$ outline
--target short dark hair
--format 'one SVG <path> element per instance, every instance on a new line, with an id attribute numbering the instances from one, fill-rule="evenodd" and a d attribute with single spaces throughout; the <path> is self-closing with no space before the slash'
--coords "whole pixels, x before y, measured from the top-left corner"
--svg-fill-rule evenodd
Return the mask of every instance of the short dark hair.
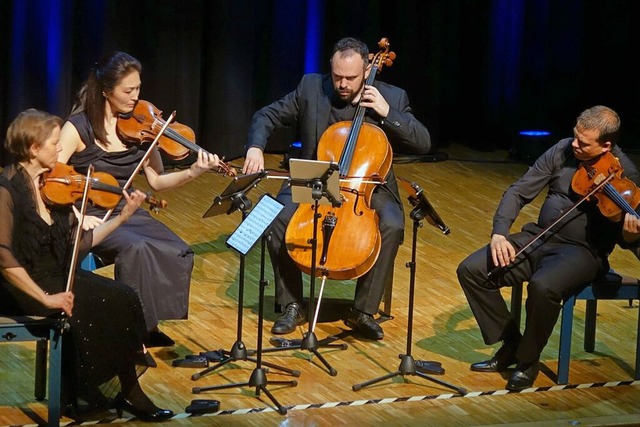
<path id="1" fill-rule="evenodd" d="M 620 134 L 621 121 L 617 113 L 611 108 L 601 105 L 597 105 L 582 112 L 577 119 L 576 128 L 584 130 L 597 130 L 599 133 L 598 142 L 603 143 L 610 141 L 614 146 L 617 142 Z"/>
<path id="2" fill-rule="evenodd" d="M 352 37 L 347 37 L 339 40 L 334 46 L 331 53 L 331 59 L 339 51 L 341 54 L 349 52 L 354 52 L 360 55 L 364 62 L 365 68 L 369 62 L 369 51 L 367 45 L 359 40 Z"/>

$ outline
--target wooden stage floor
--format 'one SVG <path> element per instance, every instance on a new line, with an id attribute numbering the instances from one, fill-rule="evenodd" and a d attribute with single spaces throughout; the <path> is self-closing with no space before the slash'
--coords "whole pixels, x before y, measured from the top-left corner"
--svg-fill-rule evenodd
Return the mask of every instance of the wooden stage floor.
<path id="1" fill-rule="evenodd" d="M 409 203 L 405 207 L 407 222 L 404 242 L 397 257 L 390 319 L 382 323 L 386 339 L 374 342 L 355 338 L 340 320 L 354 292 L 353 282 L 327 282 L 316 335 L 319 339 L 338 334 L 346 348 L 321 348 L 317 350 L 338 373 L 333 377 L 313 353 L 303 349 L 262 353 L 262 361 L 300 371 L 297 379 L 272 368 L 267 374 L 268 381 L 298 381 L 295 387 L 279 384 L 266 385 L 273 398 L 288 409 L 286 415 L 280 415 L 268 395 L 255 396 L 255 387 L 246 384 L 257 366 L 252 361 L 238 360 L 210 372 L 195 381 L 190 378 L 205 368 L 172 367 L 172 361 L 207 350 L 230 350 L 238 338 L 250 349 L 257 348 L 260 263 L 259 244 L 246 257 L 241 335 L 238 331 L 239 256 L 225 246 L 225 241 L 241 221 L 240 213 L 202 218 L 214 198 L 229 184 L 229 178 L 211 173 L 181 188 L 161 194 L 170 204 L 157 217 L 182 237 L 196 253 L 191 291 L 189 320 L 164 321 L 160 328 L 176 341 L 176 347 L 150 349 L 158 364 L 141 378 L 144 389 L 158 405 L 173 410 L 177 415 L 163 425 L 326 426 L 349 424 L 406 426 L 417 425 L 471 426 L 476 425 L 640 425 L 640 381 L 633 382 L 638 302 L 607 301 L 599 304 L 595 353 L 583 351 L 584 301 L 576 306 L 569 386 L 557 386 L 554 379 L 557 366 L 559 323 L 541 358 L 543 366 L 534 388 L 517 394 L 503 390 L 509 374 L 480 374 L 469 371 L 469 364 L 491 356 L 499 346 L 486 347 L 455 276 L 456 267 L 466 255 L 488 242 L 492 216 L 503 191 L 528 168 L 525 164 L 510 161 L 507 152 L 477 152 L 455 145 L 442 150 L 450 156 L 446 162 L 395 163 L 396 175 L 418 183 L 451 231 L 447 236 L 426 222 L 418 229 L 415 298 L 412 337 L 407 347 L 409 278 L 407 264 L 411 259 L 412 225 Z M 0 426 L 33 425 L 46 419 L 46 402 L 36 402 L 33 397 L 34 345 L 17 343 L 0 345 Z M 400 356 L 409 349 L 416 360 L 441 362 L 446 373 L 425 378 L 411 375 L 398 376 L 353 392 L 353 385 L 399 370 Z M 271 270 L 267 264 L 264 308 L 263 347 L 272 349 L 270 327 L 276 318 Z M 616 249 L 611 258 L 613 267 L 621 274 L 639 276 L 638 261 L 632 254 Z M 221 412 L 200 417 L 187 416 L 184 408 L 194 399 L 219 399 Z M 262 193 L 276 193 L 281 181 L 267 178 L 248 194 L 254 203 Z M 98 422 L 138 426 L 146 424 L 130 418 L 117 420 L 115 414 L 105 414 Z M 534 218 L 539 199 L 526 208 L 513 229 Z M 267 167 L 276 169 L 283 156 L 270 153 Z M 192 393 L 193 387 L 230 386 L 219 390 Z M 304 325 L 286 339 L 301 338 L 309 325 Z M 107 266 L 97 272 L 111 277 L 113 270 Z M 468 393 L 461 397 L 454 389 L 465 388 Z M 142 179 L 135 182 L 144 189 Z M 63 417 L 63 425 L 72 421 Z"/>

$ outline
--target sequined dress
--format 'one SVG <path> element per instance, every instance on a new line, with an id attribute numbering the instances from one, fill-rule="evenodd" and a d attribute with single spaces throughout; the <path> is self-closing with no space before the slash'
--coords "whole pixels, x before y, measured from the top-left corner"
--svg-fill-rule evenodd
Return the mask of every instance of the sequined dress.
<path id="1" fill-rule="evenodd" d="M 79 269 L 76 274 L 73 289 L 75 295 L 73 314 L 68 320 L 69 329 L 63 333 L 63 401 L 76 407 L 81 412 L 107 409 L 115 395 L 121 391 L 125 397 L 147 367 L 142 352 L 146 329 L 139 299 L 131 288 L 115 281 Z M 50 295 L 66 290 L 67 267 L 71 251 L 69 240 L 73 215 L 68 208 L 52 210 L 53 225 L 49 225 L 37 214 L 35 200 L 25 195 L 32 194 L 29 176 L 20 167 L 10 180 L 6 177 L 16 171 L 6 167 L 0 179 L 0 269 L 23 266 L 35 282 Z M 11 315 L 58 315 L 59 311 L 54 313 L 8 283 L 4 275 L 0 275 L 0 313 Z M 84 233 L 81 246 L 86 253 L 91 241 L 91 233 Z"/>

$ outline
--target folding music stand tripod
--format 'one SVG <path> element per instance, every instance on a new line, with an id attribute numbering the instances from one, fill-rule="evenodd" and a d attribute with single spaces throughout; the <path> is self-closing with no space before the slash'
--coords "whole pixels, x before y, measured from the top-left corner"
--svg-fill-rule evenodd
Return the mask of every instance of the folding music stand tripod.
<path id="1" fill-rule="evenodd" d="M 427 218 L 428 222 L 440 228 L 444 234 L 450 234 L 450 229 L 442 221 L 435 211 L 418 185 L 399 178 L 399 182 L 407 189 L 410 195 L 408 199 L 410 203 L 414 208 L 409 216 L 413 221 L 412 250 L 411 261 L 406 265 L 410 270 L 409 304 L 408 311 L 407 346 L 406 354 L 398 355 L 401 360 L 398 370 L 371 380 L 352 386 L 353 391 L 358 391 L 365 387 L 396 376 L 412 375 L 421 377 L 453 389 L 462 395 L 466 394 L 466 390 L 428 375 L 425 373 L 443 374 L 444 370 L 439 362 L 427 361 L 415 361 L 411 354 L 412 332 L 414 300 L 416 265 L 416 255 L 417 233 L 418 228 L 422 227 L 422 220 Z"/>
<path id="2" fill-rule="evenodd" d="M 329 337 L 319 341 L 314 332 L 319 310 L 324 284 L 324 280 L 319 295 L 318 306 L 314 305 L 317 252 L 318 207 L 321 203 L 330 204 L 335 207 L 340 206 L 339 176 L 335 173 L 338 169 L 338 164 L 330 162 L 299 159 L 290 159 L 290 167 L 291 175 L 290 184 L 292 188 L 292 202 L 314 204 L 313 231 L 313 236 L 310 241 L 311 247 L 310 291 L 308 317 L 309 328 L 299 343 L 296 341 L 286 346 L 264 349 L 264 353 L 271 352 L 300 349 L 307 350 L 315 355 L 327 369 L 331 376 L 336 376 L 337 372 L 318 351 L 318 347 L 335 347 L 343 350 L 347 348 L 347 344 L 330 344 L 338 338 Z M 325 236 L 324 244 L 329 245 L 329 237 Z M 314 312 L 314 319 L 310 318 Z"/>
<path id="3" fill-rule="evenodd" d="M 246 220 L 248 211 L 252 209 L 252 203 L 246 196 L 249 191 L 256 186 L 266 175 L 266 171 L 234 178 L 221 195 L 216 197 L 211 206 L 204 214 L 204 218 L 224 213 L 228 215 L 239 209 L 242 213 L 242 223 Z M 240 360 L 252 362 L 258 364 L 258 360 L 248 356 L 256 351 L 248 350 L 242 340 L 242 322 L 244 291 L 245 260 L 245 254 L 240 252 L 240 263 L 238 293 L 237 334 L 237 339 L 230 351 L 224 350 L 213 351 L 223 357 L 214 365 L 202 371 L 192 375 L 191 379 L 196 380 L 209 373 L 229 363 Z M 261 363 L 267 366 L 288 373 L 295 377 L 300 377 L 300 371 L 290 369 L 266 362 Z M 200 353 L 205 356 L 211 352 Z"/>
<path id="4" fill-rule="evenodd" d="M 263 363 L 268 366 L 275 366 L 262 362 L 262 343 L 264 290 L 268 283 L 265 279 L 265 249 L 267 237 L 265 231 L 283 207 L 283 205 L 266 193 L 260 200 L 256 206 L 229 238 L 226 244 L 244 256 L 254 245 L 257 240 L 261 236 L 260 290 L 259 295 L 258 326 L 256 367 L 252 373 L 248 382 L 216 386 L 200 387 L 194 387 L 191 392 L 198 394 L 204 391 L 215 390 L 245 386 L 255 386 L 255 395 L 259 396 L 261 391 L 265 393 L 277 407 L 280 414 L 285 415 L 287 411 L 266 388 L 266 384 L 276 384 L 296 386 L 298 381 L 267 381 L 266 372 L 262 367 Z M 291 370 L 276 367 L 291 372 Z"/>

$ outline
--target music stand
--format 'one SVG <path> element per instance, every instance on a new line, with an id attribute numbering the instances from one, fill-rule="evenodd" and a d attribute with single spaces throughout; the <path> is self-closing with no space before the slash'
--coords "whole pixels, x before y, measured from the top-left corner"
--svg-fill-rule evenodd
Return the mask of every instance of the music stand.
<path id="1" fill-rule="evenodd" d="M 352 386 L 353 391 L 357 391 L 365 387 L 396 376 L 412 375 L 421 377 L 453 389 L 462 395 L 466 394 L 466 390 L 428 375 L 425 373 L 444 374 L 444 370 L 439 362 L 427 361 L 415 361 L 411 353 L 412 333 L 416 264 L 417 230 L 422 227 L 422 220 L 426 218 L 429 223 L 439 228 L 447 235 L 451 232 L 435 211 L 418 185 L 399 178 L 398 180 L 409 194 L 408 200 L 414 208 L 410 213 L 410 217 L 413 221 L 412 252 L 411 261 L 405 265 L 410 269 L 410 278 L 407 335 L 407 353 L 398 355 L 401 360 L 398 370 L 371 380 Z"/>
<path id="2" fill-rule="evenodd" d="M 339 182 L 339 165 L 333 162 L 308 160 L 291 158 L 289 163 L 291 177 L 290 182 L 293 202 L 300 204 L 314 204 L 314 212 L 317 212 L 320 204 L 337 207 L 341 205 Z M 319 341 L 314 332 L 319 310 L 326 277 L 324 276 L 319 294 L 317 307 L 314 303 L 315 293 L 315 279 L 316 271 L 318 215 L 315 214 L 313 224 L 313 235 L 311 241 L 311 254 L 310 291 L 308 317 L 309 330 L 303 334 L 303 339 L 289 341 L 286 346 L 265 349 L 264 352 L 270 352 L 301 349 L 314 353 L 327 369 L 331 376 L 336 376 L 337 372 L 318 351 L 318 347 L 335 347 L 343 350 L 347 348 L 347 344 L 331 344 L 337 337 L 330 337 Z M 324 239 L 325 246 L 329 244 L 329 238 Z"/>
<path id="3" fill-rule="evenodd" d="M 241 225 L 246 223 L 247 213 L 253 205 L 246 195 L 253 188 L 267 175 L 266 170 L 252 174 L 235 177 L 223 192 L 215 198 L 210 208 L 203 214 L 203 218 L 225 213 L 229 215 L 239 209 L 242 213 L 242 220 Z M 237 334 L 236 341 L 230 350 L 219 350 L 211 352 L 203 352 L 199 355 L 206 357 L 209 361 L 219 362 L 214 365 L 192 375 L 191 379 L 196 380 L 209 373 L 229 363 L 240 360 L 252 362 L 258 364 L 258 360 L 248 356 L 256 352 L 247 349 L 242 340 L 242 329 L 245 269 L 245 255 L 249 248 L 244 252 L 240 252 L 240 263 L 238 293 Z M 296 377 L 300 376 L 300 371 L 290 369 L 266 362 L 261 363 L 267 366 L 288 373 Z M 240 232 L 245 229 L 242 227 Z"/>
<path id="4" fill-rule="evenodd" d="M 262 390 L 277 407 L 280 414 L 285 415 L 287 411 L 266 388 L 266 384 L 276 384 L 296 386 L 298 381 L 267 381 L 266 372 L 262 368 L 262 364 L 291 372 L 293 371 L 262 362 L 261 357 L 263 321 L 264 290 L 268 283 L 265 279 L 265 249 L 267 237 L 265 231 L 273 221 L 284 206 L 268 194 L 264 194 L 254 208 L 226 241 L 227 245 L 237 251 L 241 256 L 245 256 L 261 236 L 260 290 L 259 295 L 258 328 L 256 359 L 248 359 L 256 362 L 256 366 L 248 382 L 206 387 L 193 387 L 192 392 L 197 395 L 203 391 L 226 389 L 234 387 L 249 386 L 256 387 L 255 394 L 257 398 Z"/>

